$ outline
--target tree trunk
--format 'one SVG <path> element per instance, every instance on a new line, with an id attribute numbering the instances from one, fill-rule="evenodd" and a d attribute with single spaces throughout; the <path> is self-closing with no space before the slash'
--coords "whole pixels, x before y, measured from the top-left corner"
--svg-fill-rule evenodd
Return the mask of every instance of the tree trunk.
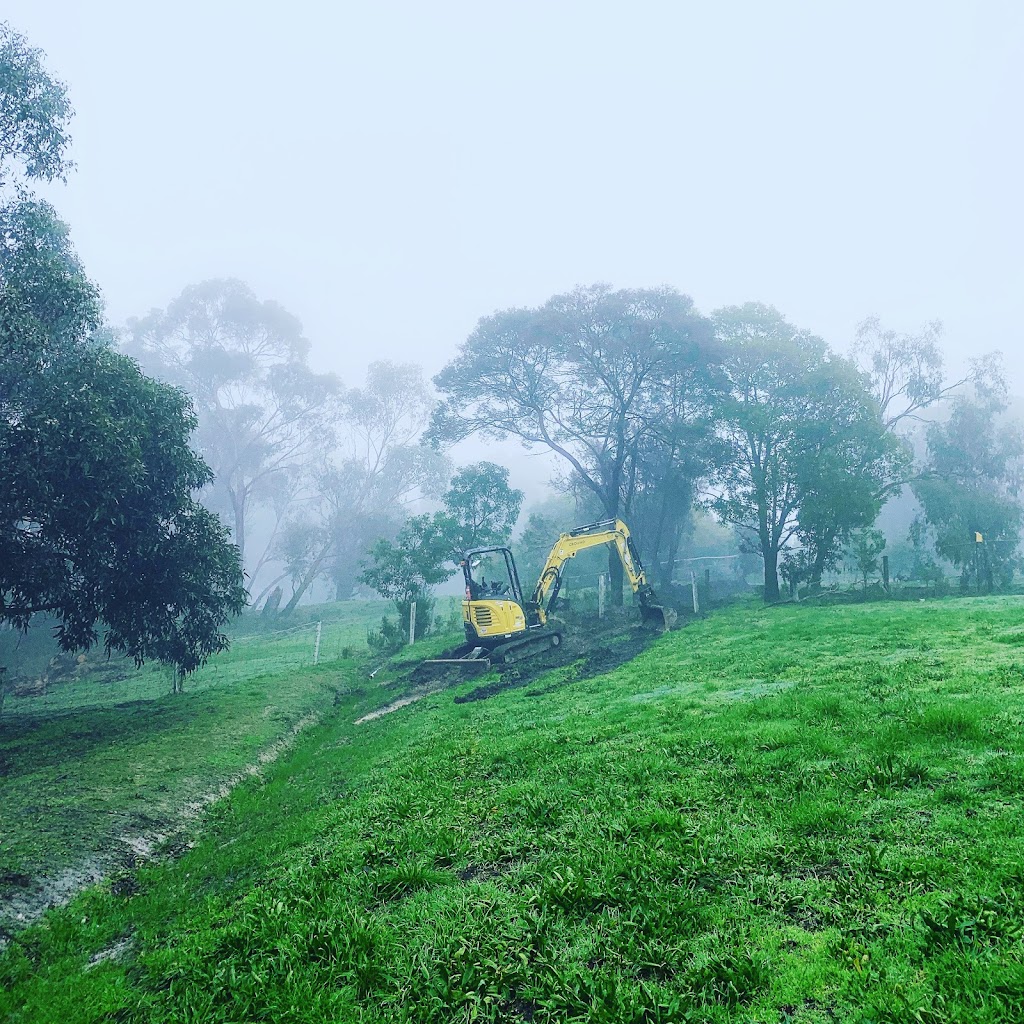
<path id="1" fill-rule="evenodd" d="M 339 566 L 332 575 L 337 601 L 343 601 L 350 600 L 357 581 L 357 572 L 354 564 L 347 563 Z"/>
<path id="2" fill-rule="evenodd" d="M 669 587 L 673 581 L 675 573 L 675 566 L 680 545 L 681 535 L 680 530 L 677 525 L 672 531 L 668 548 L 668 559 L 667 563 L 663 563 L 662 570 L 659 576 L 659 582 Z"/>
<path id="3" fill-rule="evenodd" d="M 780 594 L 777 569 L 778 563 L 778 550 L 770 544 L 763 546 L 762 552 L 764 564 L 764 603 L 777 603 L 780 599 Z"/>
<path id="4" fill-rule="evenodd" d="M 330 547 L 314 560 L 311 566 L 304 576 L 281 613 L 281 617 L 286 617 L 293 611 L 304 594 L 320 574 L 325 563 L 330 553 Z"/>
<path id="5" fill-rule="evenodd" d="M 234 542 L 239 549 L 243 567 L 245 563 L 245 518 L 246 514 L 244 496 L 231 492 L 232 511 L 234 522 Z"/>
<path id="6" fill-rule="evenodd" d="M 830 531 L 815 544 L 814 559 L 808 581 L 809 587 L 812 592 L 820 590 L 825 564 L 835 542 L 835 531 Z"/>

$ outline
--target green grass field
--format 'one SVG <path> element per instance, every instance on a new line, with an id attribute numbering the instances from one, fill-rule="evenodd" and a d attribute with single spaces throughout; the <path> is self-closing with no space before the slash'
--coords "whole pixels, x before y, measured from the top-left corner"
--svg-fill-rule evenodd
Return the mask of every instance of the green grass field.
<path id="1" fill-rule="evenodd" d="M 384 695 L 345 676 L 356 667 L 338 664 L 336 704 L 286 755 L 210 810 L 194 846 L 169 863 L 140 865 L 18 934 L 0 957 L 0 1015 L 12 1021 L 608 1021 L 984 1022 L 1024 1020 L 1024 599 L 990 598 L 826 608 L 738 606 L 662 638 L 639 657 L 607 674 L 585 678 L 571 665 L 484 701 L 452 703 L 476 683 L 430 697 L 362 726 L 352 724 Z M 326 668 L 295 670 L 315 685 Z"/>
<path id="2" fill-rule="evenodd" d="M 378 625 L 385 605 L 375 600 L 309 608 L 283 626 L 249 615 L 232 623 L 232 646 L 187 680 L 185 694 L 170 695 L 170 672 L 155 666 L 107 677 L 102 671 L 50 686 L 44 696 L 6 699 L 0 724 L 0 898 L 31 895 L 29 880 L 44 878 L 61 889 L 131 860 L 138 847 L 170 832 L 185 810 L 203 802 L 253 762 L 271 745 L 321 714 L 365 676 L 367 627 Z M 30 635 L 36 661 L 43 667 L 52 650 Z M 316 622 L 322 622 L 318 669 L 313 668 Z"/>

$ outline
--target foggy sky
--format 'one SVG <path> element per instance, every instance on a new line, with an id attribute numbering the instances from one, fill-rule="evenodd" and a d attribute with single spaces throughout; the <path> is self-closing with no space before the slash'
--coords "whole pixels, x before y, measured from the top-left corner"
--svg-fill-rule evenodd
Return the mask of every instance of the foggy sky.
<path id="1" fill-rule="evenodd" d="M 351 3 L 181 2 L 173 4 L 7 0 L 2 17 L 48 54 L 47 67 L 66 82 L 75 109 L 73 156 L 79 166 L 68 185 L 46 191 L 72 228 L 72 237 L 115 322 L 165 304 L 190 282 L 235 275 L 300 316 L 312 344 L 311 363 L 356 385 L 374 357 L 416 361 L 436 373 L 481 316 L 498 308 L 535 304 L 578 283 L 608 282 L 619 287 L 670 284 L 693 296 L 700 310 L 751 300 L 771 302 L 795 322 L 845 350 L 858 320 L 872 313 L 900 331 L 942 319 L 951 364 L 993 347 L 1004 350 L 1017 392 L 1024 378 L 1020 336 L 1024 299 L 1021 101 L 1024 6 L 1016 3 L 889 2 L 885 3 Z"/>

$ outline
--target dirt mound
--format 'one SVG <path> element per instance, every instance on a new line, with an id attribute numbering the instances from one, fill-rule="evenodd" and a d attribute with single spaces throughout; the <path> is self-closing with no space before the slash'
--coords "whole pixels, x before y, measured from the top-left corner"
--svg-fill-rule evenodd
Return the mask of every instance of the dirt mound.
<path id="1" fill-rule="evenodd" d="M 551 669 L 575 665 L 574 679 L 584 679 L 610 671 L 640 654 L 661 634 L 657 631 L 639 626 L 631 619 L 625 621 L 620 618 L 597 623 L 578 624 L 566 623 L 562 644 L 505 669 L 497 680 L 480 686 L 466 694 L 455 698 L 455 703 L 467 703 L 490 698 L 504 692 L 529 685 Z M 552 685 L 529 695 L 537 695 L 552 691 Z"/>

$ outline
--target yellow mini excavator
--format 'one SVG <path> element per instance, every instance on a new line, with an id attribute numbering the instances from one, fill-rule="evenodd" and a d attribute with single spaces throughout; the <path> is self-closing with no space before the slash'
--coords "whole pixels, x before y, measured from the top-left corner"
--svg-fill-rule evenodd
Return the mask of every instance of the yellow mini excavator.
<path id="1" fill-rule="evenodd" d="M 625 522 L 615 519 L 593 523 L 562 534 L 553 546 L 531 596 L 525 601 L 512 551 L 506 547 L 481 548 L 467 552 L 461 563 L 466 585 L 462 609 L 466 643 L 443 656 L 423 663 L 423 667 L 432 666 L 485 670 L 492 664 L 507 664 L 560 645 L 563 632 L 548 620 L 561 588 L 565 564 L 580 551 L 603 545 L 613 546 L 618 554 L 641 611 L 644 622 L 664 631 L 675 625 L 677 613 L 658 604 Z M 486 565 L 491 565 L 492 581 L 486 581 Z"/>

